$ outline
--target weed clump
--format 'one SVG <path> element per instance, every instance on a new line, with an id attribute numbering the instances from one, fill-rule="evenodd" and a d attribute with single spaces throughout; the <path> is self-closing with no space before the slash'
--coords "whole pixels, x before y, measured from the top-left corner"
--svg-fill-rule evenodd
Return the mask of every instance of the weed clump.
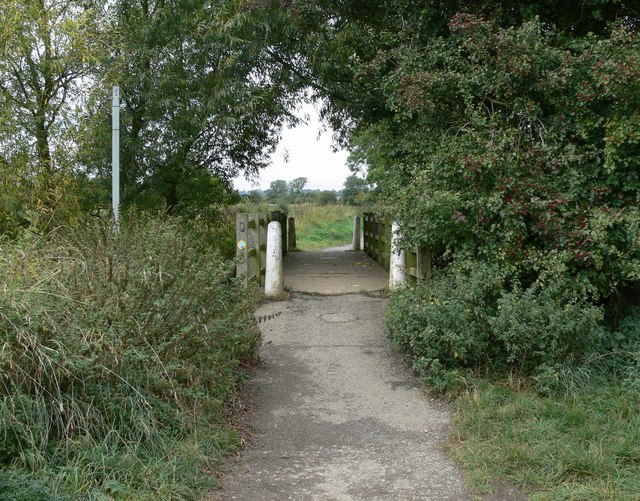
<path id="1" fill-rule="evenodd" d="M 215 483 L 206 466 L 237 443 L 237 438 L 222 426 L 224 414 L 241 374 L 242 363 L 251 357 L 259 335 L 251 315 L 256 296 L 231 277 L 232 263 L 211 252 L 192 229 L 186 231 L 177 220 L 132 216 L 116 235 L 105 221 L 88 221 L 74 230 L 55 232 L 45 238 L 29 238 L 0 244 L 0 421 L 4 438 L 0 444 L 0 485 L 5 493 L 31 492 L 44 498 L 88 496 L 190 498 L 201 488 Z"/>

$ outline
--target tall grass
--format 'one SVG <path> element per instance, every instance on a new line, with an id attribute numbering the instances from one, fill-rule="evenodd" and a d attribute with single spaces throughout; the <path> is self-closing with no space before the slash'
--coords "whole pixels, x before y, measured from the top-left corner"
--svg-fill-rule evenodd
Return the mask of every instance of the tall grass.
<path id="1" fill-rule="evenodd" d="M 0 444 L 0 499 L 92 498 L 96 499 L 193 498 L 200 489 L 215 484 L 215 477 L 206 473 L 225 450 L 237 444 L 237 437 L 223 426 L 226 405 L 241 374 L 241 363 L 252 355 L 258 336 L 250 314 L 255 297 L 230 277 L 231 263 L 211 253 L 199 238 L 175 221 L 137 217 L 125 223 L 118 235 L 112 232 L 108 223 L 92 221 L 73 231 L 55 233 L 45 238 L 0 243 L 0 424 L 4 438 Z"/>
<path id="2" fill-rule="evenodd" d="M 351 243 L 353 235 L 353 217 L 362 210 L 356 207 L 338 205 L 299 204 L 290 206 L 290 215 L 294 216 L 296 221 L 297 239 L 298 249 L 310 251 Z"/>

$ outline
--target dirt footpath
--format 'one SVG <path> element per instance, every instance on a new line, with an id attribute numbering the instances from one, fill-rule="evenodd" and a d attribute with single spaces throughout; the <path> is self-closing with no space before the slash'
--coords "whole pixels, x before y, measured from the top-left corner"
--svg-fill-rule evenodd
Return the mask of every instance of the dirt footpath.
<path id="1" fill-rule="evenodd" d="M 256 432 L 255 443 L 244 451 L 230 473 L 222 480 L 223 488 L 214 497 L 224 500 L 455 500 L 472 499 L 459 470 L 440 449 L 450 427 L 450 411 L 424 394 L 415 378 L 386 340 L 384 329 L 385 299 L 375 295 L 351 294 L 328 296 L 293 293 L 289 300 L 265 304 L 255 314 L 260 317 L 276 316 L 260 324 L 264 339 L 260 354 L 262 361 L 250 385 L 250 391 L 256 398 L 252 425 Z M 317 259 L 314 267 L 312 253 L 302 253 L 287 262 L 288 277 L 299 281 L 294 289 L 310 291 L 316 281 L 318 292 L 346 292 L 347 285 L 359 291 L 381 288 L 386 284 L 386 273 L 362 254 L 335 251 Z M 352 273 L 329 273 L 325 270 L 341 266 L 367 270 L 367 279 Z M 306 282 L 291 271 L 294 267 L 312 272 L 303 275 L 311 278 Z"/>

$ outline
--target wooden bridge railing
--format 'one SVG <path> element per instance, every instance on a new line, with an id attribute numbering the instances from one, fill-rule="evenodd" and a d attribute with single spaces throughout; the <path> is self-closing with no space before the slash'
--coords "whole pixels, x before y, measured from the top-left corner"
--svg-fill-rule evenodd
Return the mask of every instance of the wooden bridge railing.
<path id="1" fill-rule="evenodd" d="M 268 224 L 273 221 L 279 221 L 282 229 L 282 254 L 285 255 L 287 250 L 287 214 L 280 211 L 275 211 L 264 213 L 238 213 L 236 219 L 236 252 L 237 258 L 236 275 L 244 277 L 245 284 L 252 282 L 263 286 L 265 282 L 266 264 L 267 230 Z"/>
<path id="2" fill-rule="evenodd" d="M 388 271 L 390 266 L 391 236 L 391 219 L 374 213 L 363 213 L 364 252 L 384 268 Z"/>
<path id="3" fill-rule="evenodd" d="M 391 246 L 392 232 L 392 219 L 373 213 L 363 213 L 364 252 L 384 268 L 388 271 L 390 267 Z M 431 276 L 431 253 L 425 248 L 418 245 L 415 249 L 405 249 L 406 268 L 407 274 L 418 280 L 430 280 Z"/>

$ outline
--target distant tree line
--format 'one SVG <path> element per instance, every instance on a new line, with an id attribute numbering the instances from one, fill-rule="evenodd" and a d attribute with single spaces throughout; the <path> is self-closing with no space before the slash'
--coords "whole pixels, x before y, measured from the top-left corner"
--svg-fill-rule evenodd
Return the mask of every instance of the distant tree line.
<path id="1" fill-rule="evenodd" d="M 365 180 L 355 175 L 351 175 L 345 180 L 343 190 L 329 190 L 309 189 L 305 188 L 309 179 L 305 177 L 299 177 L 289 181 L 279 179 L 271 182 L 268 190 L 251 190 L 243 195 L 250 201 L 255 204 L 266 202 L 273 204 L 294 203 L 315 203 L 321 205 L 330 205 L 340 203 L 347 205 L 359 205 L 371 201 L 373 196 L 371 185 Z"/>

